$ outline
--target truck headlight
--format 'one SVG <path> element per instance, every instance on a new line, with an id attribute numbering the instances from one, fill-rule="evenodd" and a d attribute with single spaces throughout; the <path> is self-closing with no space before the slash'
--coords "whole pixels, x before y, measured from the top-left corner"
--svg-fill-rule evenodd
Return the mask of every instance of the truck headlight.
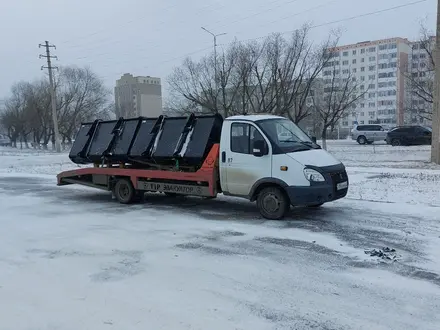
<path id="1" fill-rule="evenodd" d="M 324 182 L 325 180 L 325 179 L 322 174 L 317 171 L 313 169 L 307 168 L 305 168 L 303 172 L 307 180 L 313 182 Z"/>

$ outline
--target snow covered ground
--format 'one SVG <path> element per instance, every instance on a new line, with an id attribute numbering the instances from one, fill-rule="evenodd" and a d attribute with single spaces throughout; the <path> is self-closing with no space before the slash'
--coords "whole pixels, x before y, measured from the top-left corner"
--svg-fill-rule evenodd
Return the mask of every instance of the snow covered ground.
<path id="1" fill-rule="evenodd" d="M 360 146 L 350 141 L 329 141 L 329 150 L 347 166 L 350 182 L 349 195 L 343 200 L 328 204 L 317 210 L 294 208 L 289 219 L 281 222 L 261 220 L 254 204 L 245 201 L 223 197 L 213 200 L 201 200 L 193 198 L 173 199 L 152 194 L 144 204 L 126 206 L 117 204 L 107 193 L 81 187 L 56 187 L 55 173 L 76 167 L 64 154 L 0 148 L 0 330 L 105 329 L 211 329 L 440 329 L 440 168 L 429 163 L 429 147 L 392 147 L 384 145 Z M 396 261 L 374 257 L 364 251 L 385 247 L 396 250 L 387 254 Z"/>

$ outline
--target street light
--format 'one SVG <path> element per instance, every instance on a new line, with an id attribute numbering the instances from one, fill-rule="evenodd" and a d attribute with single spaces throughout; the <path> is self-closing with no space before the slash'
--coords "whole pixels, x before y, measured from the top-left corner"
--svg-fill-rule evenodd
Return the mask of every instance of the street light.
<path id="1" fill-rule="evenodd" d="M 226 35 L 226 33 L 215 34 L 203 27 L 201 27 L 202 29 L 213 36 L 214 46 L 214 62 L 215 80 L 216 96 L 215 101 L 216 111 L 218 111 L 217 106 L 217 98 L 218 88 L 217 69 L 217 53 L 216 49 L 217 45 L 217 37 L 219 36 Z"/>

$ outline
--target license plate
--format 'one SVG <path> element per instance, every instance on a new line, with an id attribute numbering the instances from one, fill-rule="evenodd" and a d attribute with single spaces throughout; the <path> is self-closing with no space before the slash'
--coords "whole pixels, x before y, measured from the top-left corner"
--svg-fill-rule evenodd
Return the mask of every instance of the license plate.
<path id="1" fill-rule="evenodd" d="M 344 182 L 338 183 L 336 186 L 337 190 L 339 190 L 346 189 L 348 186 L 348 182 L 346 181 Z"/>

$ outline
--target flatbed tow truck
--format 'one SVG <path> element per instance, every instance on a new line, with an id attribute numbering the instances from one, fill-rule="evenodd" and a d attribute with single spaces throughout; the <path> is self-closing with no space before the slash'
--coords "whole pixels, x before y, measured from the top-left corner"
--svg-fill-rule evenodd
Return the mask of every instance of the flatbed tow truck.
<path id="1" fill-rule="evenodd" d="M 77 184 L 111 191 L 119 202 L 125 204 L 133 203 L 143 198 L 147 192 L 158 192 L 173 196 L 186 195 L 213 198 L 220 194 L 245 198 L 256 202 L 260 213 L 265 219 L 278 220 L 284 218 L 292 205 L 315 207 L 345 197 L 348 190 L 348 178 L 344 165 L 315 143 L 296 125 L 284 117 L 265 115 L 232 116 L 225 119 L 218 115 L 198 116 L 192 114 L 187 117 L 171 117 L 120 119 L 112 121 L 96 121 L 82 124 L 68 157 L 76 164 L 89 164 L 93 166 L 62 172 L 57 175 L 58 186 Z"/>

